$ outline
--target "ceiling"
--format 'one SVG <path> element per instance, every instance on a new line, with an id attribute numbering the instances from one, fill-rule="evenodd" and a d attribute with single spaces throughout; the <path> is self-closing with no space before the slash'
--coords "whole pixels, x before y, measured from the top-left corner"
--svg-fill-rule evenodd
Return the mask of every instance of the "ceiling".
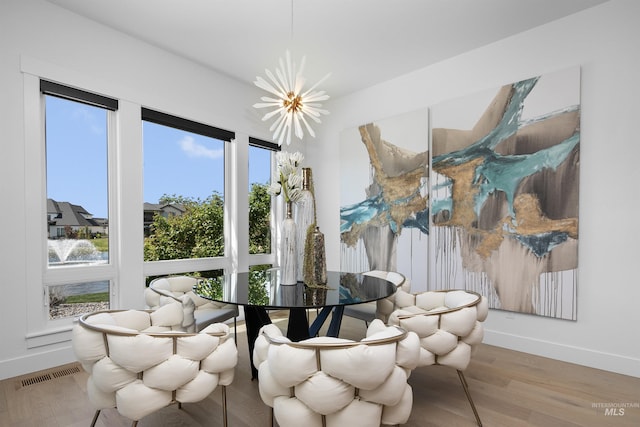
<path id="1" fill-rule="evenodd" d="M 331 76 L 321 87 L 332 97 L 339 97 L 427 66 L 602 3 L 608 0 L 47 0 L 52 3 L 249 84 L 259 75 L 264 77 L 266 68 L 274 71 L 287 49 L 291 51 L 294 61 L 299 63 L 302 56 L 306 56 L 305 76 L 309 87 L 331 71 Z"/>

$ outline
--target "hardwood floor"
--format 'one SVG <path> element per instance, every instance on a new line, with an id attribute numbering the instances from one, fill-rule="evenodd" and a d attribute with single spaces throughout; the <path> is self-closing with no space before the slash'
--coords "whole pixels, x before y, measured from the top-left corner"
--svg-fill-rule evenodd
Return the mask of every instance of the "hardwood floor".
<path id="1" fill-rule="evenodd" d="M 589 368 L 486 345 L 482 345 L 465 373 L 471 393 L 484 426 L 554 426 L 640 426 L 640 379 Z M 94 413 L 84 392 L 87 375 L 76 363 L 0 381 L 0 427 L 46 426 L 51 427 L 89 427 Z M 414 392 L 414 403 L 411 417 L 405 425 L 412 427 L 447 426 L 475 426 L 475 419 L 454 369 L 434 366 L 415 369 L 409 380 Z M 260 399 L 257 382 L 250 379 L 247 345 L 243 325 L 239 324 L 238 344 L 240 359 L 233 384 L 227 388 L 229 426 L 270 426 L 270 410 Z M 182 411 L 175 404 L 141 419 L 139 426 L 222 426 L 221 393 L 219 388 L 201 403 L 183 405 Z M 130 426 L 131 422 L 118 414 L 114 408 L 101 412 L 96 426 Z M 345 317 L 341 334 L 345 338 L 360 339 L 365 331 L 364 322 Z M 276 315 L 276 321 L 285 319 Z M 284 328 L 287 323 L 277 323 Z"/>

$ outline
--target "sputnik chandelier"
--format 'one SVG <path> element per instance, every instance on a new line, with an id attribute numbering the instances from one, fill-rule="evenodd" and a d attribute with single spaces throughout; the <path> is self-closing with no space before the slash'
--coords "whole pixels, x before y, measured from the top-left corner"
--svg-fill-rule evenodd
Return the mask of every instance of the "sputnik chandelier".
<path id="1" fill-rule="evenodd" d="M 276 98 L 268 96 L 260 97 L 263 102 L 254 104 L 254 108 L 274 108 L 263 116 L 262 120 L 266 121 L 276 116 L 275 120 L 269 130 L 273 132 L 273 138 L 280 146 L 285 139 L 288 146 L 291 141 L 292 128 L 297 138 L 302 139 L 304 135 L 303 126 L 311 136 L 315 138 L 315 134 L 307 119 L 311 119 L 317 123 L 321 123 L 320 116 L 330 113 L 326 110 L 321 108 L 321 102 L 330 98 L 324 91 L 314 89 L 331 75 L 327 75 L 309 89 L 303 92 L 303 87 L 306 81 L 302 74 L 304 69 L 305 57 L 303 57 L 299 70 L 296 70 L 296 64 L 292 62 L 290 53 L 287 49 L 285 62 L 280 57 L 279 66 L 276 70 L 276 76 L 268 68 L 265 72 L 270 81 L 258 76 L 254 84 L 262 89 L 276 96 Z"/>
<path id="2" fill-rule="evenodd" d="M 291 142 L 291 134 L 293 130 L 297 138 L 302 139 L 304 135 L 303 125 L 309 135 L 315 138 L 315 134 L 307 119 L 311 119 L 317 123 L 321 123 L 320 116 L 330 113 L 323 108 L 321 102 L 330 98 L 326 93 L 315 89 L 331 75 L 328 74 L 309 89 L 303 92 L 306 79 L 302 76 L 306 59 L 303 55 L 299 70 L 292 61 L 290 53 L 287 49 L 284 62 L 281 57 L 275 75 L 267 69 L 265 71 L 269 81 L 259 76 L 255 80 L 255 85 L 276 97 L 266 96 L 261 97 L 262 102 L 254 104 L 253 108 L 271 108 L 271 110 L 262 117 L 263 122 L 276 117 L 269 130 L 273 132 L 273 139 L 280 146 L 285 140 L 288 146 Z M 293 0 L 291 0 L 291 39 L 293 42 Z"/>

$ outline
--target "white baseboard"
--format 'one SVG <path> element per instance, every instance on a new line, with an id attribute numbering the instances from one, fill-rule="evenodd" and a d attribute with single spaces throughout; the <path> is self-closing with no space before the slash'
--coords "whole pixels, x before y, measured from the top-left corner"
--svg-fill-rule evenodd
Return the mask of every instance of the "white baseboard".
<path id="1" fill-rule="evenodd" d="M 74 362 L 76 359 L 70 344 L 69 346 L 49 351 L 41 352 L 31 355 L 25 355 L 18 358 L 4 360 L 0 361 L 0 380 L 11 378 L 22 375 L 47 369 Z"/>
<path id="2" fill-rule="evenodd" d="M 562 361 L 640 378 L 640 359 L 608 353 L 596 351 L 589 349 L 542 340 L 485 329 L 485 337 L 483 342 L 487 344 L 536 355 Z"/>

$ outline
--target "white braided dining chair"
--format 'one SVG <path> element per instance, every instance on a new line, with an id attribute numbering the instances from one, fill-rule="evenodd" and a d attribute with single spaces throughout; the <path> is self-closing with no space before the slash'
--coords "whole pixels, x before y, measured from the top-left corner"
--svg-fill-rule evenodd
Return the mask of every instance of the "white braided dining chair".
<path id="1" fill-rule="evenodd" d="M 483 426 L 471 396 L 463 371 L 467 368 L 473 355 L 484 338 L 483 322 L 488 314 L 488 302 L 486 298 L 474 292 L 462 290 L 429 291 L 413 294 L 398 290 L 395 299 L 396 310 L 390 315 L 389 324 L 399 326 L 406 330 L 415 332 L 420 338 L 421 349 L 419 366 L 438 365 L 450 366 L 456 369 L 465 393 L 473 411 L 478 426 Z"/>
<path id="2" fill-rule="evenodd" d="M 386 326 L 376 318 L 369 327 L 366 338 L 360 341 L 329 337 L 318 337 L 298 342 L 292 342 L 282 334 L 279 328 L 272 324 L 263 326 L 256 341 L 253 359 L 258 370 L 259 390 L 262 400 L 272 408 L 272 426 L 275 419 L 280 427 L 308 426 L 313 427 L 369 427 L 382 424 L 393 425 L 405 423 L 409 417 L 412 407 L 412 390 L 407 381 L 412 369 L 417 366 L 419 355 L 418 337 L 399 328 Z"/>
<path id="3" fill-rule="evenodd" d="M 179 304 L 168 304 L 154 311 L 140 310 L 108 310 L 83 315 L 73 329 L 72 340 L 73 349 L 78 360 L 89 375 L 87 382 L 87 394 L 92 405 L 96 410 L 91 426 L 94 426 L 102 409 L 116 408 L 119 413 L 133 421 L 133 427 L 143 417 L 173 403 L 199 402 L 210 395 L 219 385 L 222 389 L 223 424 L 227 426 L 226 395 L 226 386 L 232 383 L 238 359 L 237 348 L 227 325 L 220 323 L 210 325 L 198 333 L 180 332 L 184 314 Z"/>
<path id="4" fill-rule="evenodd" d="M 183 305 L 184 315 L 184 327 L 187 332 L 200 331 L 210 324 L 222 322 L 234 318 L 234 333 L 237 333 L 237 318 L 240 312 L 237 305 L 221 303 L 203 298 L 194 292 L 194 288 L 201 279 L 185 275 L 174 276 L 158 277 L 152 280 L 144 292 L 145 302 L 148 308 L 154 310 L 165 304 L 178 302 Z"/>
<path id="5" fill-rule="evenodd" d="M 348 305 L 344 307 L 343 315 L 359 319 L 364 321 L 366 326 L 376 318 L 381 320 L 386 324 L 390 315 L 395 308 L 395 293 L 390 296 L 373 302 L 358 304 Z M 362 274 L 365 275 L 382 278 L 391 282 L 399 289 L 402 289 L 406 292 L 410 292 L 411 285 L 409 280 L 403 275 L 397 272 L 378 270 L 372 270 Z"/>

